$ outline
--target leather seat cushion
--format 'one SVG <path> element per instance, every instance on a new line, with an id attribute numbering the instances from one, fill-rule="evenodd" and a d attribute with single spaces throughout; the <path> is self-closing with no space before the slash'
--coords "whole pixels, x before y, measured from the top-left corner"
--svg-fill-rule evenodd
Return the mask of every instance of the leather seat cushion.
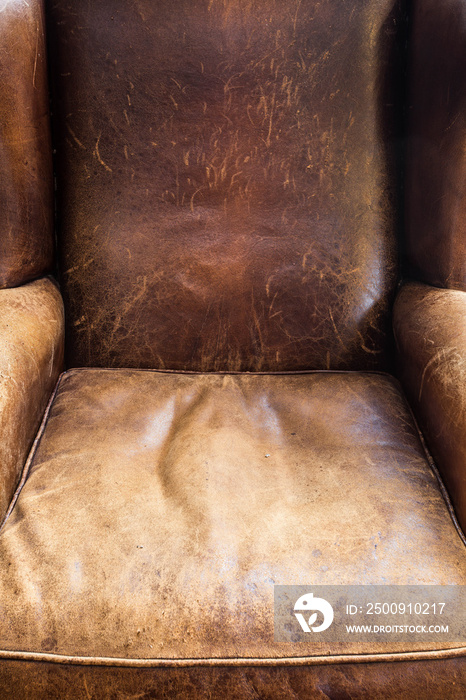
<path id="1" fill-rule="evenodd" d="M 72 370 L 63 376 L 31 456 L 29 474 L 0 538 L 0 657 L 51 660 L 64 656 L 95 664 L 114 656 L 122 663 L 161 663 L 165 660 L 229 659 L 229 665 L 253 658 L 283 663 L 283 657 L 319 659 L 360 653 L 358 642 L 340 643 L 331 649 L 318 640 L 288 646 L 273 642 L 273 584 L 465 584 L 465 549 L 454 526 L 403 396 L 394 380 L 383 374 L 314 372 L 288 375 L 182 374 L 147 370 Z M 410 649 L 375 643 L 369 651 L 375 660 Z M 432 642 L 425 652 L 432 657 Z"/>

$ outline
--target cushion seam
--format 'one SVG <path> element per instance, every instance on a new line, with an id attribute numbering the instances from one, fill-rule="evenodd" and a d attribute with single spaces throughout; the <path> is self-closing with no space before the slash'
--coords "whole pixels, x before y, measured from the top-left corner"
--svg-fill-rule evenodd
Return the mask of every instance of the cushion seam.
<path id="1" fill-rule="evenodd" d="M 399 380 L 392 374 L 386 371 L 368 370 L 338 370 L 320 369 L 288 370 L 264 372 L 234 371 L 213 371 L 166 369 L 160 369 L 137 367 L 103 367 L 90 366 L 86 367 L 73 367 L 64 371 L 61 376 L 65 377 L 74 373 L 90 371 L 115 372 L 146 372 L 158 374 L 182 375 L 211 376 L 235 375 L 240 376 L 295 376 L 317 374 L 358 374 L 384 376 L 393 380 L 399 385 Z"/>
<path id="2" fill-rule="evenodd" d="M 402 652 L 375 653 L 293 657 L 232 657 L 178 658 L 142 658 L 70 656 L 52 653 L 0 650 L 0 661 L 4 659 L 45 662 L 86 666 L 152 667 L 213 666 L 292 666 L 387 662 L 438 660 L 454 658 L 466 658 L 466 646 L 446 649 Z"/>

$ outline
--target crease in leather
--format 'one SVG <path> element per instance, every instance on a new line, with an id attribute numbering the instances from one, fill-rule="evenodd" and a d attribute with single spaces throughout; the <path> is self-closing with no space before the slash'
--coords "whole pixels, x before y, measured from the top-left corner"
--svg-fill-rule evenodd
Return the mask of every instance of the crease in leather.
<path id="1" fill-rule="evenodd" d="M 62 372 L 58 378 L 56 385 L 49 399 L 38 431 L 30 450 L 22 472 L 20 480 L 4 517 L 0 522 L 0 537 L 3 528 L 12 512 L 26 481 L 35 453 L 44 433 L 50 410 L 59 387 L 61 379 L 65 372 Z"/>
<path id="2" fill-rule="evenodd" d="M 17 287 L 0 290 L 0 430 L 2 434 L 0 444 L 0 522 L 4 519 L 24 469 L 25 464 L 45 410 L 63 365 L 63 308 L 61 296 L 55 284 L 47 277 Z"/>

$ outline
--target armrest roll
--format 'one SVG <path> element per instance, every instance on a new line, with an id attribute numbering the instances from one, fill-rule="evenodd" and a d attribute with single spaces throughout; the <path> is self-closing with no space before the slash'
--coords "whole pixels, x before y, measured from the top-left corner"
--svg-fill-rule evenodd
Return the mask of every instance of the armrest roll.
<path id="1" fill-rule="evenodd" d="M 20 479 L 23 468 L 46 406 L 63 366 L 64 325 L 63 308 L 60 292 L 50 279 L 44 278 L 17 288 L 0 290 L 0 513 L 0 525 L 5 515 L 16 487 Z"/>
<path id="2" fill-rule="evenodd" d="M 402 288 L 395 303 L 394 314 L 394 329 L 397 346 L 401 380 L 444 481 L 462 528 L 466 531 L 466 292 L 447 289 L 438 289 L 425 284 L 410 282 Z"/>

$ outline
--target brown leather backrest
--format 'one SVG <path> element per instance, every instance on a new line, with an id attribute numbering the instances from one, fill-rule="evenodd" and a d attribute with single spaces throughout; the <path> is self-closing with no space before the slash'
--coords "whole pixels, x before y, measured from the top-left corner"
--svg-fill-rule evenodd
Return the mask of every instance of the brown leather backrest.
<path id="1" fill-rule="evenodd" d="M 68 361 L 70 365 L 138 366 L 189 370 L 268 371 L 313 368 L 384 368 L 390 302 L 396 278 L 395 248 L 396 186 L 392 153 L 400 83 L 396 55 L 404 3 L 391 0 L 156 0 L 54 0 L 48 3 L 51 63 L 54 87 L 62 281 L 68 317 Z"/>
<path id="2" fill-rule="evenodd" d="M 28 0 L 28 2 L 0 2 L 0 289 L 17 286 L 48 271 L 53 265 L 53 203 L 52 156 L 50 138 L 49 105 L 46 71 L 46 53 L 45 48 L 42 0 Z"/>
<path id="3" fill-rule="evenodd" d="M 410 274 L 417 279 L 438 286 L 466 291 L 466 11 L 466 0 L 414 0 L 410 46 L 410 64 L 409 129 L 406 196 L 407 204 L 407 249 Z"/>

